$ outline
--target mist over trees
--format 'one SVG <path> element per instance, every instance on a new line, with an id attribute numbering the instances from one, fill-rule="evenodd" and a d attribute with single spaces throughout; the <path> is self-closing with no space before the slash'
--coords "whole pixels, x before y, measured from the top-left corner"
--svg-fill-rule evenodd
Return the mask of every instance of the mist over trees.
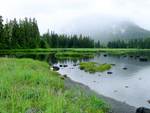
<path id="1" fill-rule="evenodd" d="M 123 40 L 109 41 L 106 46 L 106 47 L 111 48 L 134 48 L 149 49 L 150 47 L 150 38 L 143 38 L 139 39 L 132 39 L 128 40 L 130 39 L 126 40 Z"/>
<path id="2" fill-rule="evenodd" d="M 32 18 L 26 18 L 22 20 L 21 19 L 18 21 L 15 19 L 7 21 L 4 24 L 2 16 L 0 16 L 0 49 L 21 49 L 40 48 L 98 48 L 102 47 L 109 48 L 150 48 L 150 38 L 129 39 L 123 40 L 119 39 L 114 41 L 110 41 L 106 44 L 99 43 L 101 42 L 99 41 L 95 42 L 94 40 L 87 36 L 79 35 L 69 35 L 61 34 L 61 35 L 54 32 L 48 32 L 41 35 L 40 34 L 37 22 L 35 18 L 31 19 Z"/>
<path id="3" fill-rule="evenodd" d="M 70 36 L 66 35 L 59 35 L 53 32 L 50 33 L 49 31 L 46 33 L 42 35 L 40 35 L 40 34 L 37 22 L 35 19 L 27 18 L 17 21 L 16 19 L 8 21 L 8 19 L 4 25 L 2 16 L 0 16 L 0 49 L 18 49 L 37 48 L 89 48 L 100 47 L 100 43 L 98 42 L 93 42 L 95 41 L 89 38 L 90 37 L 79 35 L 81 36 L 73 35 Z"/>

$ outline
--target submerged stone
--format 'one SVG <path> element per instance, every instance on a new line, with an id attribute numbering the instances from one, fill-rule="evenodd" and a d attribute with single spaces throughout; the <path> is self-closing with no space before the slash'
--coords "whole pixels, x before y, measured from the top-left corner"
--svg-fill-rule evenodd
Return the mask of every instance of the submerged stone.
<path id="1" fill-rule="evenodd" d="M 146 101 L 150 104 L 150 100 Z"/>
<path id="2" fill-rule="evenodd" d="M 136 113 L 150 113 L 150 109 L 144 107 L 140 107 L 136 109 Z"/>
<path id="3" fill-rule="evenodd" d="M 148 59 L 144 57 L 141 57 L 140 56 L 139 61 L 143 62 L 147 62 L 148 60 Z"/>
<path id="4" fill-rule="evenodd" d="M 66 73 L 65 75 L 62 76 L 66 78 L 67 78 L 67 77 Z"/>
<path id="5" fill-rule="evenodd" d="M 105 57 L 107 57 L 107 54 L 102 55 Z"/>
<path id="6" fill-rule="evenodd" d="M 68 67 L 68 65 L 63 65 L 63 67 Z"/>
<path id="7" fill-rule="evenodd" d="M 127 70 L 129 68 L 125 67 L 124 66 L 123 70 Z"/>
<path id="8" fill-rule="evenodd" d="M 63 65 L 58 65 L 61 67 L 63 67 Z"/>
<path id="9" fill-rule="evenodd" d="M 130 56 L 130 58 L 133 58 L 133 56 Z"/>
<path id="10" fill-rule="evenodd" d="M 53 66 L 53 71 L 58 71 L 60 68 L 57 66 Z"/>
<path id="11" fill-rule="evenodd" d="M 113 74 L 113 72 L 107 72 L 107 74 Z"/>

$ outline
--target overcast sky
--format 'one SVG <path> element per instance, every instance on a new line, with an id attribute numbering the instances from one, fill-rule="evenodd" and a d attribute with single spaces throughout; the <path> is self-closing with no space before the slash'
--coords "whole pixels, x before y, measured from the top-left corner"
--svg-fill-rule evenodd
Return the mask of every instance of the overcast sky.
<path id="1" fill-rule="evenodd" d="M 63 27 L 67 24 L 72 22 L 73 20 L 78 19 L 81 17 L 92 15 L 104 15 L 102 14 L 118 17 L 128 18 L 130 20 L 145 28 L 150 30 L 150 0 L 0 0 L 0 15 L 2 15 L 6 20 L 6 18 L 11 19 L 15 17 L 18 18 L 30 17 L 34 17 L 37 19 L 41 33 L 46 32 L 49 27 L 50 30 L 54 30 L 57 32 L 63 32 L 65 28 Z"/>

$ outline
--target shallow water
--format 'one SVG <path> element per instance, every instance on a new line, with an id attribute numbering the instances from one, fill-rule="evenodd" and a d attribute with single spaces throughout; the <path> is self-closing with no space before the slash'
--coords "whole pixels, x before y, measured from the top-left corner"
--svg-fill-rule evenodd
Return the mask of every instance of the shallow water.
<path id="1" fill-rule="evenodd" d="M 54 55 L 44 54 L 24 54 L 4 55 L 0 55 L 2 57 L 7 57 L 28 58 L 37 59 L 39 60 L 46 61 L 51 64 L 54 64 L 59 66 L 61 64 L 66 64 L 69 66 L 64 68 L 64 67 L 60 68 L 59 72 L 63 75 L 65 74 L 73 80 L 79 82 L 88 86 L 93 90 L 98 93 L 111 98 L 124 102 L 128 104 L 136 107 L 140 107 L 142 106 L 150 108 L 150 104 L 146 101 L 150 100 L 150 62 L 140 62 L 138 58 L 134 57 L 126 56 L 112 56 L 108 55 L 107 57 L 104 57 L 104 53 L 95 56 L 94 58 L 90 59 L 70 60 L 59 60 L 54 57 Z M 91 61 L 99 63 L 104 63 L 115 64 L 110 71 L 114 73 L 112 74 L 107 74 L 107 71 L 102 73 L 100 72 L 93 74 L 89 73 L 79 69 L 79 66 L 73 66 L 73 64 L 77 64 L 83 61 Z M 122 69 L 126 66 L 127 70 Z"/>
<path id="2" fill-rule="evenodd" d="M 107 72 L 91 74 L 82 70 L 80 70 L 78 66 L 73 66 L 74 62 L 69 61 L 65 63 L 69 66 L 66 68 L 62 68 L 58 71 L 62 74 L 67 74 L 72 80 L 85 84 L 98 93 L 126 103 L 133 106 L 138 107 L 142 106 L 150 108 L 150 104 L 146 101 L 150 100 L 150 62 L 141 62 L 137 59 L 132 58 L 128 57 L 113 57 L 111 56 L 105 57 L 102 55 L 98 56 L 94 57 L 96 58 L 89 60 L 94 62 L 103 63 L 108 63 L 115 64 L 111 70 L 108 70 L 114 73 L 108 76 Z M 126 70 L 122 69 L 125 67 L 129 68 Z"/>

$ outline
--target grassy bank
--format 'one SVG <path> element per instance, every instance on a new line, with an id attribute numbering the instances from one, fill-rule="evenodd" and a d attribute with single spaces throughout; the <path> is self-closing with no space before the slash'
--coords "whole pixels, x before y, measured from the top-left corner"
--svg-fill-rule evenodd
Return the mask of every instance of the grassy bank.
<path id="1" fill-rule="evenodd" d="M 146 52 L 150 52 L 150 49 L 144 49 L 128 48 L 112 48 L 114 49 L 108 48 L 49 48 L 45 49 L 39 48 L 35 48 L 37 49 L 18 49 L 4 50 L 0 50 L 0 54 L 5 53 L 22 53 L 26 52 L 24 53 L 39 52 L 67 52 L 65 51 L 74 52 L 115 52 L 113 53 L 117 52 L 115 53 L 120 52 L 136 52 L 141 51 Z"/>
<path id="2" fill-rule="evenodd" d="M 93 58 L 94 57 L 94 53 L 84 52 L 86 53 L 81 52 L 83 53 L 79 52 L 74 52 L 70 51 L 72 52 L 68 51 L 66 52 L 58 52 L 55 54 L 56 58 L 63 59 L 68 58 L 72 59 L 79 58 Z"/>
<path id="3" fill-rule="evenodd" d="M 98 64 L 94 62 L 81 62 L 80 65 L 80 69 L 85 70 L 87 72 L 93 73 L 98 72 L 103 72 L 107 70 L 111 69 L 112 65 L 111 67 L 111 64 Z"/>
<path id="4" fill-rule="evenodd" d="M 25 113 L 31 111 L 41 112 L 46 113 L 106 113 L 108 109 L 108 107 L 103 101 L 99 99 L 94 96 L 87 96 L 84 92 L 80 91 L 77 92 L 76 90 L 70 89 L 64 87 L 64 81 L 60 76 L 58 73 L 49 70 L 49 66 L 48 64 L 44 62 L 36 61 L 29 59 L 13 59 L 1 58 L 0 61 L 0 72 L 1 70 L 0 77 L 0 112 L 3 113 Z"/>

